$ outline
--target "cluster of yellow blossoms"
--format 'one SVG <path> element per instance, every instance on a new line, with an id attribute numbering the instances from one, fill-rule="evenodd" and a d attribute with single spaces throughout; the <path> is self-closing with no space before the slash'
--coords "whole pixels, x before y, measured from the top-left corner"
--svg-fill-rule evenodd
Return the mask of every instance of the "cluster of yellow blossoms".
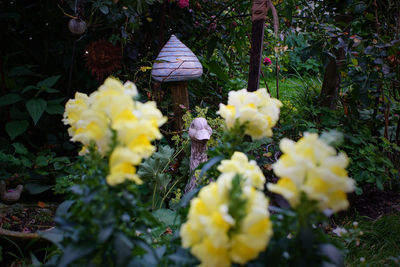
<path id="1" fill-rule="evenodd" d="M 188 216 L 188 221 L 182 225 L 180 234 L 182 239 L 182 246 L 186 248 L 191 248 L 191 252 L 201 261 L 201 266 L 205 266 L 209 267 L 216 266 L 221 267 L 226 266 L 230 266 L 232 262 L 240 264 L 244 264 L 250 260 L 256 258 L 261 251 L 265 250 L 270 238 L 272 234 L 272 225 L 269 218 L 268 205 L 268 201 L 264 194 L 260 191 L 256 190 L 253 184 L 261 188 L 261 182 L 266 180 L 259 168 L 256 168 L 254 162 L 248 162 L 247 157 L 242 153 L 236 152 L 231 160 L 223 161 L 219 168 L 222 173 L 216 182 L 212 182 L 200 190 L 199 195 L 191 201 L 191 205 Z M 229 207 L 232 201 L 231 196 L 232 182 L 236 175 L 241 175 L 244 181 L 241 185 L 241 198 L 245 200 L 244 211 L 244 217 L 239 220 L 235 219 Z M 236 163 L 243 163 L 238 167 Z M 241 170 L 237 169 L 241 166 Z"/>
<path id="2" fill-rule="evenodd" d="M 277 99 L 271 98 L 265 89 L 259 89 L 254 92 L 249 92 L 245 89 L 229 92 L 228 101 L 228 105 L 220 104 L 218 113 L 225 119 L 228 129 L 233 128 L 237 119 L 241 125 L 246 124 L 245 133 L 255 139 L 259 139 L 263 137 L 270 137 L 273 135 L 272 130 L 279 118 L 280 108 L 283 104 Z"/>
<path id="3" fill-rule="evenodd" d="M 218 166 L 218 170 L 222 173 L 221 176 L 234 176 L 239 173 L 245 180 L 245 184 L 256 187 L 257 189 L 264 190 L 265 178 L 261 170 L 257 164 L 254 160 L 248 161 L 247 157 L 244 153 L 240 152 L 234 152 L 230 160 L 222 160 L 220 165 Z"/>
<path id="4" fill-rule="evenodd" d="M 110 148 L 112 141 L 114 131 L 117 137 L 117 145 L 112 152 L 109 160 L 110 172 L 107 178 L 108 184 L 115 185 L 123 182 L 127 179 L 132 180 L 138 183 L 142 182 L 136 174 L 136 170 L 135 165 L 138 165 L 143 159 L 148 157 L 154 152 L 155 148 L 151 143 L 153 140 L 162 138 L 159 128 L 166 120 L 156 106 L 155 102 L 141 103 L 133 99 L 137 94 L 136 86 L 131 82 L 127 82 L 123 85 L 119 80 L 109 77 L 99 89 L 88 96 L 85 94 L 77 92 L 74 99 L 69 100 L 66 104 L 63 123 L 70 126 L 68 131 L 72 141 L 76 141 L 83 144 L 81 154 L 86 153 L 89 145 L 93 142 L 100 154 L 104 156 Z"/>
<path id="5" fill-rule="evenodd" d="M 280 148 L 283 154 L 277 162 L 273 166 L 274 173 L 280 178 L 277 184 L 267 184 L 268 190 L 281 195 L 288 200 L 292 207 L 299 205 L 301 192 L 305 193 L 309 199 L 317 201 L 318 208 L 322 211 L 329 209 L 334 212 L 345 209 L 349 206 L 346 194 L 354 190 L 354 180 L 348 177 L 347 171 L 345 169 L 349 163 L 347 156 L 343 153 L 338 154 L 334 148 L 328 145 L 319 138 L 318 134 L 312 133 L 307 133 L 296 143 L 291 140 L 285 138 L 280 143 Z"/>

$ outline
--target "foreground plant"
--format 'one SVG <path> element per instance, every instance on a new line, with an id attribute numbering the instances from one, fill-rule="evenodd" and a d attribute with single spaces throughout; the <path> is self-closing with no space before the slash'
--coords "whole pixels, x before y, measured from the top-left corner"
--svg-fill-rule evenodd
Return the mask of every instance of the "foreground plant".
<path id="1" fill-rule="evenodd" d="M 260 252 L 265 250 L 272 233 L 272 225 L 269 218 L 268 201 L 264 194 L 253 187 L 252 183 L 265 179 L 258 167 L 248 162 L 243 167 L 243 171 L 236 171 L 235 160 L 240 156 L 245 163 L 248 159 L 244 154 L 237 152 L 232 160 L 223 162 L 219 169 L 223 172 L 215 183 L 213 182 L 201 189 L 198 196 L 192 200 L 187 222 L 182 225 L 180 234 L 182 239 L 182 247 L 191 248 L 191 252 L 201 261 L 201 266 L 229 266 L 233 263 L 244 264 L 257 257 Z M 263 177 L 255 180 L 254 176 Z"/>
<path id="2" fill-rule="evenodd" d="M 55 220 L 58 227 L 52 232 L 43 234 L 55 242 L 62 251 L 62 255 L 58 255 L 52 260 L 54 265 L 63 267 L 72 264 L 80 266 L 90 263 L 91 266 L 134 266 L 158 262 L 162 254 L 150 245 L 153 236 L 150 229 L 157 227 L 165 227 L 152 214 L 142 200 L 142 181 L 136 172 L 136 167 L 143 159 L 151 156 L 156 149 L 150 142 L 161 138 L 159 128 L 166 120 L 153 102 L 142 103 L 132 99 L 138 94 L 135 85 L 129 82 L 122 84 L 118 79 L 108 78 L 103 85 L 89 96 L 78 92 L 73 99 L 67 102 L 63 122 L 70 125 L 69 132 L 72 141 L 83 143 L 83 148 L 80 153 L 83 157 L 76 162 L 72 175 L 74 185 L 69 188 L 69 199 L 59 206 Z"/>

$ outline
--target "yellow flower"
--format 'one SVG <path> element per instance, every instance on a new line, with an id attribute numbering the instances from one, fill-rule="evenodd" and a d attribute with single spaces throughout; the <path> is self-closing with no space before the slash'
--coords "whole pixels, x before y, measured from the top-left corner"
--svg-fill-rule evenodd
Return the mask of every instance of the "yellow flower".
<path id="1" fill-rule="evenodd" d="M 102 155 L 106 153 L 109 147 L 111 140 L 111 131 L 109 127 L 107 118 L 104 114 L 96 112 L 92 110 L 88 109 L 83 112 L 80 119 L 76 124 L 76 130 L 71 139 L 73 142 L 77 141 L 81 142 L 85 146 L 89 146 L 91 142 L 95 142 L 97 148 Z"/>
<path id="2" fill-rule="evenodd" d="M 225 120 L 228 129 L 233 127 L 237 119 L 241 125 L 246 124 L 245 133 L 255 139 L 259 139 L 263 137 L 268 137 L 272 136 L 272 127 L 274 127 L 279 118 L 279 114 L 282 103 L 278 100 L 270 97 L 266 90 L 267 89 L 259 89 L 255 92 L 249 92 L 245 89 L 229 92 L 228 101 L 228 105 L 221 104 L 218 112 Z"/>
<path id="3" fill-rule="evenodd" d="M 65 109 L 65 111 L 63 115 L 63 121 L 65 125 L 69 125 L 71 126 L 69 131 L 70 135 L 74 135 L 76 130 L 76 124 L 81 118 L 83 112 L 88 109 L 88 107 L 89 97 L 85 94 L 77 92 L 74 99 L 70 99 L 66 104 Z"/>
<path id="4" fill-rule="evenodd" d="M 133 99 L 138 93 L 135 84 L 129 81 L 124 84 L 120 81 L 114 78 L 107 78 L 102 86 L 89 96 L 79 93 L 75 94 L 75 99 L 69 100 L 66 105 L 63 122 L 71 126 L 68 130 L 72 141 L 77 141 L 83 144 L 83 147 L 79 154 L 84 154 L 88 152 L 88 146 L 93 143 L 102 156 L 106 155 L 112 142 L 113 134 L 116 134 L 117 146 L 111 153 L 109 162 L 110 172 L 107 178 L 108 184 L 115 185 L 123 182 L 126 180 L 131 180 L 139 184 L 142 182 L 136 173 L 135 165 L 139 165 L 143 158 L 148 158 L 154 152 L 155 148 L 151 142 L 162 137 L 159 128 L 167 120 L 157 108 L 155 102 L 150 102 L 144 103 L 138 102 Z"/>
<path id="5" fill-rule="evenodd" d="M 296 185 L 291 179 L 282 177 L 277 183 L 277 184 L 268 183 L 267 186 L 268 190 L 271 192 L 282 195 L 289 202 L 292 207 L 296 207 L 299 203 L 300 199 L 300 192 Z"/>
<path id="6" fill-rule="evenodd" d="M 123 147 L 116 147 L 113 151 L 110 157 L 109 164 L 110 168 L 110 172 L 106 179 L 108 184 L 112 186 L 122 183 L 126 180 L 131 180 L 138 184 L 142 184 L 143 183 L 136 173 L 136 169 L 133 165 L 140 163 L 141 159 L 137 154 L 132 152 L 130 149 Z"/>
<path id="7" fill-rule="evenodd" d="M 321 211 L 329 209 L 335 212 L 347 208 L 348 204 L 346 193 L 354 191 L 354 180 L 349 178 L 345 169 L 348 165 L 348 157 L 343 153 L 337 154 L 336 150 L 327 144 L 319 138 L 318 134 L 312 133 L 307 133 L 297 142 L 287 139 L 283 139 L 280 144 L 280 148 L 283 154 L 277 162 L 273 166 L 274 173 L 281 178 L 277 184 L 268 184 L 267 186 L 270 191 L 281 195 L 288 200 L 292 207 L 298 206 L 300 192 L 305 192 L 308 198 L 317 202 L 318 207 Z"/>
<path id="8" fill-rule="evenodd" d="M 232 182 L 234 178 L 230 173 L 223 173 L 216 182 L 211 183 L 200 190 L 198 197 L 192 199 L 187 221 L 181 227 L 180 233 L 182 240 L 182 246 L 186 248 L 191 248 L 191 252 L 201 261 L 201 266 L 230 266 L 232 262 L 235 263 L 243 264 L 257 257 L 260 252 L 266 249 L 267 244 L 272 234 L 272 226 L 269 219 L 268 202 L 264 194 L 248 184 L 242 184 L 241 196 L 246 202 L 245 206 L 241 207 L 245 210 L 245 216 L 240 221 L 236 221 L 229 212 L 229 207 L 231 200 L 229 196 L 232 188 Z M 230 163 L 227 162 L 224 168 Z M 235 231 L 229 232 L 234 229 Z"/>
<path id="9" fill-rule="evenodd" d="M 136 85 L 130 81 L 128 81 L 124 83 L 124 94 L 132 97 L 136 97 L 138 95 L 138 91 Z"/>
<path id="10" fill-rule="evenodd" d="M 252 187 L 244 187 L 244 194 L 247 200 L 246 207 L 247 214 L 244 218 L 239 232 L 232 237 L 230 244 L 230 256 L 233 262 L 243 264 L 257 257 L 260 251 L 264 251 L 272 235 L 272 225 L 269 218 L 268 206 L 268 202 L 263 193 L 256 190 Z"/>
<path id="11" fill-rule="evenodd" d="M 221 161 L 221 163 L 218 167 L 219 171 L 224 174 L 229 174 L 233 176 L 237 174 L 241 174 L 245 179 L 245 183 L 253 186 L 257 188 L 262 190 L 264 188 L 265 178 L 261 170 L 257 164 L 254 160 L 248 161 L 247 157 L 244 153 L 240 152 L 234 152 L 230 160 L 225 160 Z"/>

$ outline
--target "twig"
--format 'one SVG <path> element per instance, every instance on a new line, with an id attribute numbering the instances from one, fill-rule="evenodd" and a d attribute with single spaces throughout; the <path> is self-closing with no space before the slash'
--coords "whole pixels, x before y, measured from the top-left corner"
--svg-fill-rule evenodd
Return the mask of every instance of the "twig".
<path id="1" fill-rule="evenodd" d="M 279 71 L 278 56 L 276 52 L 276 85 L 277 99 L 279 99 Z"/>
<path id="2" fill-rule="evenodd" d="M 261 74 L 263 78 L 266 88 L 270 96 L 271 96 L 271 93 L 265 78 L 263 71 L 261 69 Z"/>

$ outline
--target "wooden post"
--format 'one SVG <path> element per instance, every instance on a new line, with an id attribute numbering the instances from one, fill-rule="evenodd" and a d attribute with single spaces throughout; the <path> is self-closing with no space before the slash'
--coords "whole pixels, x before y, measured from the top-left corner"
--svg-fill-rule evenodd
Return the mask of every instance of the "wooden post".
<path id="1" fill-rule="evenodd" d="M 186 81 L 181 81 L 183 82 L 171 82 L 169 87 L 170 87 L 172 99 L 172 106 L 174 114 L 174 119 L 175 129 L 178 131 L 182 130 L 183 126 L 183 121 L 182 116 L 184 115 L 185 111 L 189 109 L 189 99 L 187 86 L 188 86 Z"/>
<path id="2" fill-rule="evenodd" d="M 252 31 L 251 40 L 250 63 L 249 70 L 248 87 L 248 91 L 255 91 L 259 88 L 259 84 L 261 67 L 261 60 L 263 43 L 264 35 L 264 26 L 268 9 L 266 0 L 253 0 L 252 7 Z"/>
<path id="3" fill-rule="evenodd" d="M 250 61 L 249 72 L 248 87 L 248 91 L 256 91 L 259 87 L 260 74 L 261 70 L 262 51 L 263 47 L 264 31 L 264 26 L 267 14 L 270 8 L 273 16 L 274 32 L 275 38 L 277 38 L 279 26 L 279 21 L 278 17 L 277 12 L 271 0 L 253 0 L 252 9 L 252 31 L 251 42 Z"/>

